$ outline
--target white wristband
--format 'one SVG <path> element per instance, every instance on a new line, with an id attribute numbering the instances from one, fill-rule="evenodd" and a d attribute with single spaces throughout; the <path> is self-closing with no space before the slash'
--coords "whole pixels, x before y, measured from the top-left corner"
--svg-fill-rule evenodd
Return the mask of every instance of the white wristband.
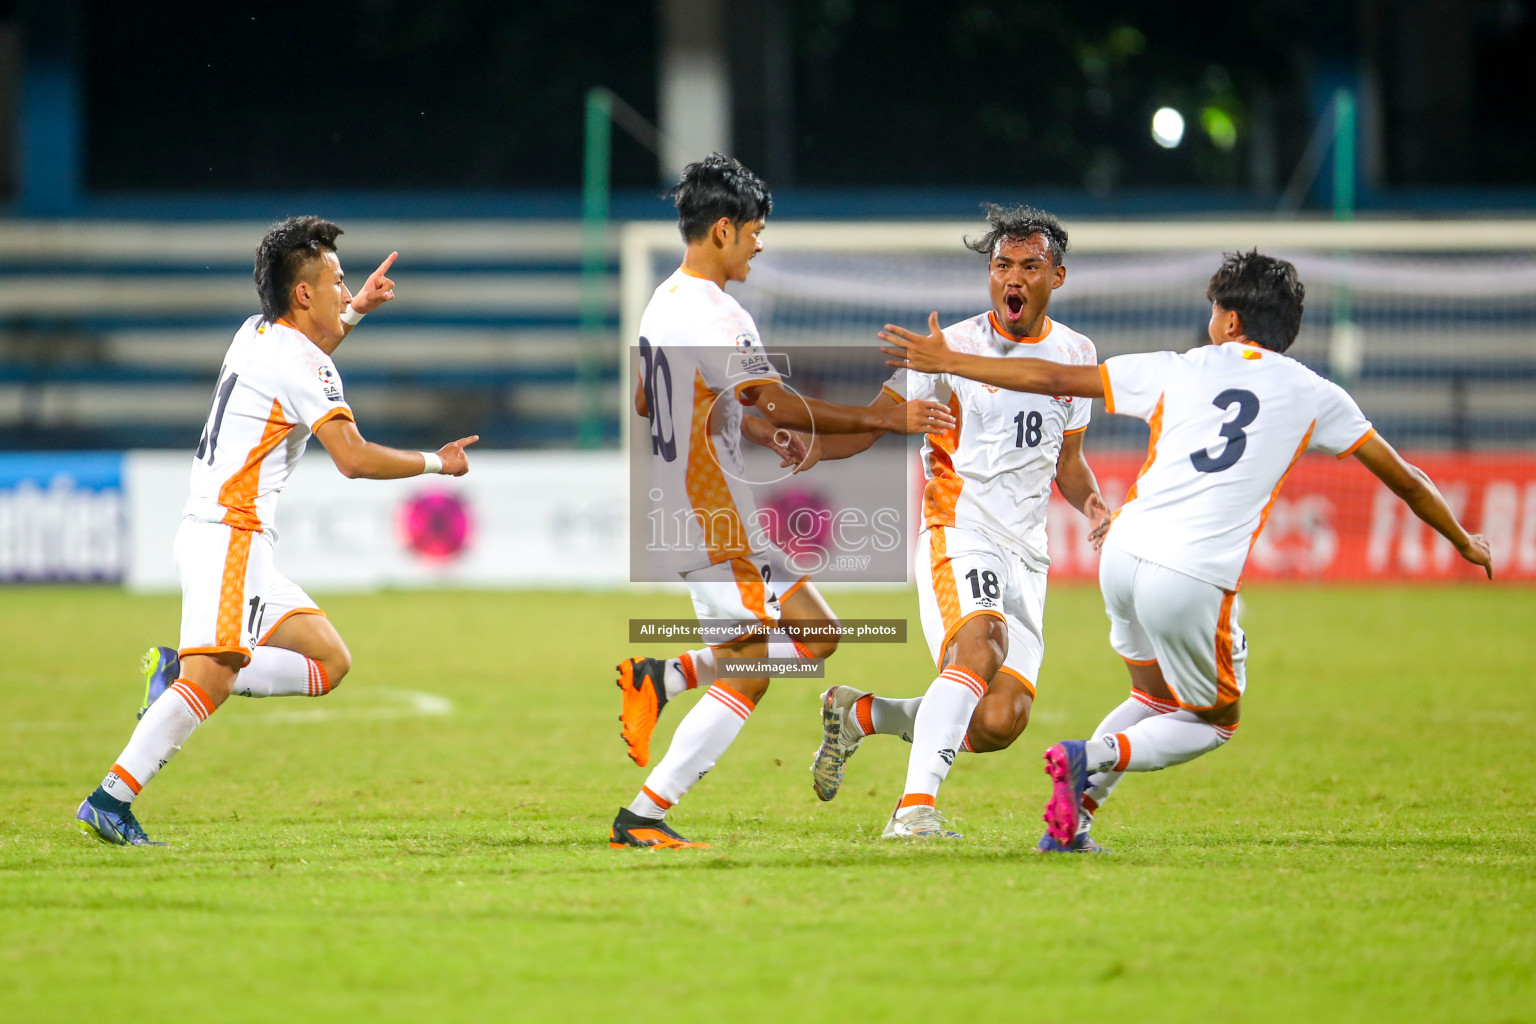
<path id="1" fill-rule="evenodd" d="M 340 317 L 342 322 L 350 326 L 356 326 L 363 319 L 366 314 L 357 312 L 349 307 Z"/>
<path id="2" fill-rule="evenodd" d="M 441 457 L 435 453 L 421 452 L 424 462 L 424 467 L 422 471 L 422 475 L 431 474 L 441 474 L 443 469 L 443 463 Z"/>

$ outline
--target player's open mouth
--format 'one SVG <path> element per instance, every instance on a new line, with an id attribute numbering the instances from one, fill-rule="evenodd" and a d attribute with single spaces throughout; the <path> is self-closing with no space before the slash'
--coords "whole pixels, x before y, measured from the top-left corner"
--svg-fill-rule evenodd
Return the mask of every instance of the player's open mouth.
<path id="1" fill-rule="evenodd" d="M 1021 295 L 1015 294 L 1010 294 L 1005 297 L 1005 302 L 1009 319 L 1018 319 L 1022 314 L 1024 307 L 1024 301 Z"/>

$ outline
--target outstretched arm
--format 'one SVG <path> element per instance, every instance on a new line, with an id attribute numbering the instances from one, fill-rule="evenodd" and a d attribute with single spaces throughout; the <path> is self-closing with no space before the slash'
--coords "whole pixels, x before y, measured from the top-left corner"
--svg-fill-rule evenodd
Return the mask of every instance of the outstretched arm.
<path id="1" fill-rule="evenodd" d="M 1072 366 L 1047 360 L 986 357 L 957 352 L 950 348 L 939 325 L 937 312 L 932 312 L 929 319 L 930 334 L 923 336 L 894 325 L 888 325 L 877 336 L 887 344 L 881 349 L 890 358 L 886 365 L 927 373 L 947 373 L 1012 390 L 1050 395 L 1067 395 L 1091 398 L 1103 398 L 1103 383 L 1097 366 Z"/>
<path id="2" fill-rule="evenodd" d="M 390 479 L 413 477 L 424 473 L 426 461 L 420 452 L 395 449 L 364 440 L 353 420 L 338 416 L 321 423 L 315 435 L 326 449 L 342 475 L 349 478 Z M 440 471 L 443 475 L 462 476 L 469 470 L 464 448 L 478 441 L 478 434 L 449 443 L 435 453 L 443 465 Z"/>
<path id="3" fill-rule="evenodd" d="M 755 406 L 764 417 L 776 426 L 822 434 L 865 434 L 892 431 L 905 434 L 935 432 L 949 429 L 955 425 L 954 417 L 945 405 L 931 400 L 925 400 L 855 407 L 831 403 L 790 393 L 778 381 L 770 381 L 754 387 L 745 394 L 744 399 Z"/>
<path id="4" fill-rule="evenodd" d="M 1460 523 L 1429 476 L 1421 470 L 1407 462 L 1377 433 L 1356 450 L 1355 457 L 1391 490 L 1408 505 L 1415 515 L 1451 542 L 1463 559 L 1484 568 L 1489 579 L 1493 578 L 1490 547 L 1482 534 L 1469 534 Z"/>

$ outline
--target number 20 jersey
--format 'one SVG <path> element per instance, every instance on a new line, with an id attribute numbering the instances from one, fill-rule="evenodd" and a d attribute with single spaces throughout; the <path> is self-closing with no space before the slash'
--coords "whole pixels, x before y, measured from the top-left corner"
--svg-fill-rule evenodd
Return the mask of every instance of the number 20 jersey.
<path id="1" fill-rule="evenodd" d="M 249 531 L 275 531 L 276 502 L 313 431 L 334 417 L 355 418 L 343 395 L 341 379 L 329 357 L 302 333 L 282 320 L 272 323 L 254 315 L 241 326 L 227 351 L 194 461 L 185 516 Z"/>
<path id="2" fill-rule="evenodd" d="M 922 453 L 926 481 L 923 503 L 924 525 L 978 530 L 1021 557 L 1035 571 L 1048 570 L 1047 516 L 1050 494 L 1064 437 L 1087 429 L 1092 402 L 1082 398 L 1044 396 L 1007 390 L 949 374 L 934 375 L 898 370 L 884 387 L 897 400 L 933 399 L 947 402 L 958 423 L 953 430 L 925 435 Z M 958 351 L 993 357 L 1046 359 L 1071 365 L 1095 365 L 1096 354 L 1090 339 L 1047 317 L 1039 337 L 1019 337 L 1004 330 L 989 311 L 943 329 L 948 343 Z"/>
<path id="3" fill-rule="evenodd" d="M 1107 411 L 1145 419 L 1151 426 L 1147 459 L 1113 522 L 1105 544 L 1233 592 L 1238 589 L 1248 554 L 1264 525 L 1286 475 L 1306 451 L 1319 450 L 1343 458 L 1353 453 L 1375 433 L 1354 400 L 1341 388 L 1291 358 L 1255 345 L 1232 341 L 1180 353 L 1160 352 L 1116 356 L 1100 365 Z"/>
<path id="4" fill-rule="evenodd" d="M 660 569 L 682 573 L 753 554 L 759 535 L 756 506 L 740 450 L 743 407 L 753 401 L 749 389 L 782 379 L 762 349 L 754 322 L 743 306 L 712 281 L 680 267 L 656 289 L 641 318 L 639 343 L 642 380 L 649 410 L 652 515 L 665 535 L 682 534 L 654 547 L 652 557 Z"/>

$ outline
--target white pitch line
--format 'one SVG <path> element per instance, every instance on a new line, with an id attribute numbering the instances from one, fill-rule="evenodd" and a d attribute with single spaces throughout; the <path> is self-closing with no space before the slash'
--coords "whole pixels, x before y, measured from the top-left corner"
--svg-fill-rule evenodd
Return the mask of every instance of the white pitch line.
<path id="1" fill-rule="evenodd" d="M 338 721 L 378 720 L 395 720 L 417 717 L 433 717 L 451 714 L 454 706 L 449 699 L 425 692 L 389 688 L 369 687 L 359 688 L 362 695 L 383 705 L 358 707 L 347 705 L 317 706 L 266 711 L 255 710 L 231 717 L 230 721 L 246 724 L 291 723 L 318 723 Z"/>

